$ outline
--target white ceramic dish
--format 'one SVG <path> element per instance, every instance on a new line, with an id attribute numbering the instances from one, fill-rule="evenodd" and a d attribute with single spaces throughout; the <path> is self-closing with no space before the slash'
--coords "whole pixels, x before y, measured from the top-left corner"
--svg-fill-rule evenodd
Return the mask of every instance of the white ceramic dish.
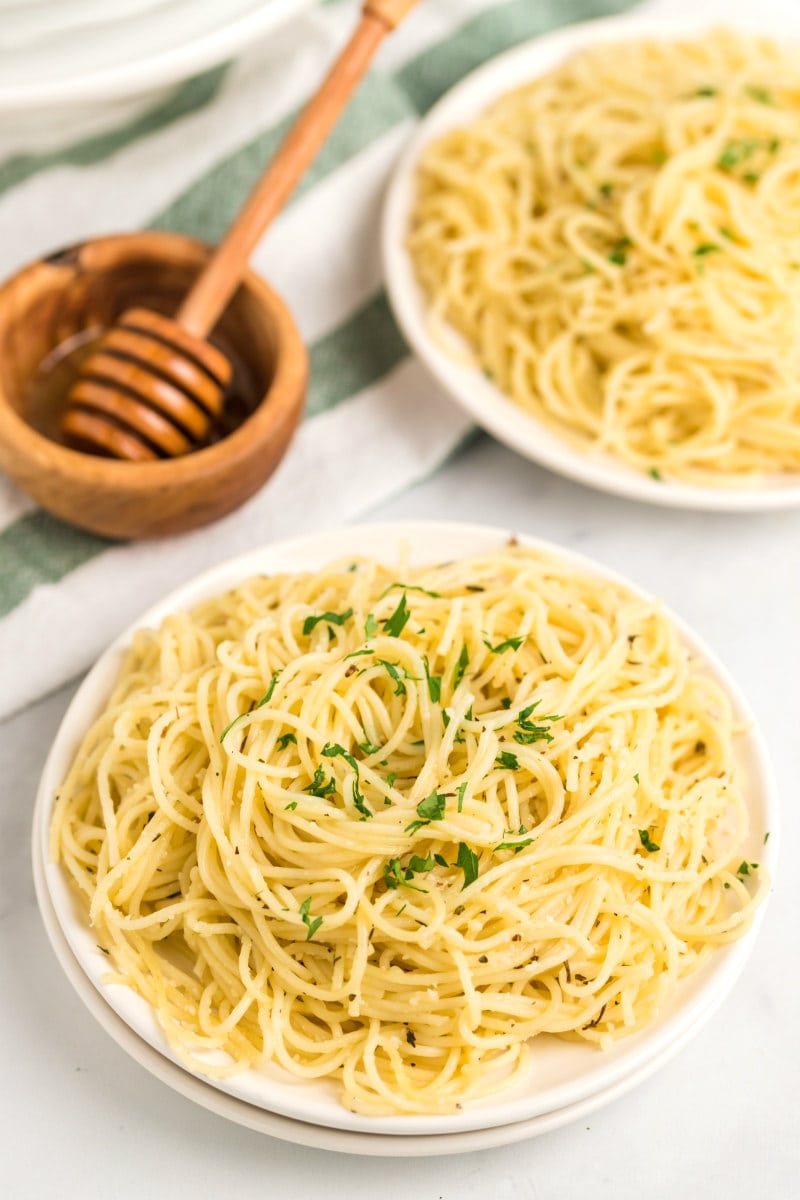
<path id="1" fill-rule="evenodd" d="M 398 1137 L 387 1134 L 363 1133 L 329 1128 L 280 1116 L 221 1092 L 160 1054 L 139 1036 L 113 1011 L 90 981 L 73 954 L 62 931 L 46 885 L 40 825 L 41 809 L 37 807 L 33 825 L 33 867 L 34 883 L 45 930 L 62 969 L 91 1015 L 131 1058 L 174 1091 L 215 1114 L 266 1135 L 298 1145 L 364 1156 L 427 1156 L 457 1154 L 497 1147 L 548 1133 L 584 1117 L 627 1093 L 671 1059 L 695 1032 L 691 1028 L 660 1055 L 654 1057 L 617 1084 L 575 1104 L 520 1122 L 461 1133 Z"/>
<path id="2" fill-rule="evenodd" d="M 69 6 L 43 5 L 36 9 L 21 5 L 16 19 L 12 10 L 4 13 L 0 30 L 0 113 L 58 109 L 62 106 L 112 101 L 162 88 L 222 62 L 279 27 L 311 4 L 312 0 L 162 0 L 133 0 L 118 9 L 113 5 L 74 0 Z"/>
<path id="3" fill-rule="evenodd" d="M 452 128 L 473 121 L 500 96 L 550 70 L 574 52 L 589 45 L 647 39 L 691 36 L 727 18 L 722 14 L 711 15 L 702 4 L 695 13 L 673 17 L 657 15 L 633 15 L 583 23 L 558 30 L 498 56 L 465 78 L 436 104 L 418 128 L 397 165 L 386 199 L 382 224 L 382 252 L 386 285 L 393 312 L 410 346 L 447 393 L 483 428 L 520 454 L 560 474 L 597 489 L 656 504 L 685 508 L 737 512 L 785 508 L 800 505 L 800 475 L 777 476 L 754 487 L 715 489 L 674 481 L 657 481 L 605 453 L 577 449 L 518 406 L 489 381 L 480 370 L 464 363 L 465 346 L 453 330 L 451 346 L 445 347 L 432 336 L 427 308 L 405 245 L 413 199 L 416 165 L 425 147 Z M 736 27 L 764 34 L 785 35 L 788 17 L 777 26 L 766 21 L 758 6 L 753 5 L 749 14 L 736 10 Z"/>
<path id="4" fill-rule="evenodd" d="M 741 941 L 721 949 L 698 974 L 684 982 L 673 1002 L 650 1028 L 601 1053 L 592 1047 L 543 1038 L 535 1043 L 530 1074 L 524 1085 L 490 1100 L 465 1106 L 463 1112 L 447 1116 L 399 1116 L 367 1118 L 348 1112 L 339 1103 L 333 1082 L 301 1083 L 271 1064 L 212 1085 L 243 1102 L 295 1120 L 367 1134 L 412 1135 L 453 1134 L 529 1120 L 582 1102 L 620 1084 L 699 1027 L 734 984 L 750 952 L 764 909 L 762 905 L 753 928 Z M 356 527 L 310 536 L 258 550 L 215 568 L 172 594 L 137 621 L 136 626 L 158 624 L 168 612 L 188 607 L 233 585 L 252 574 L 312 569 L 336 557 L 365 554 L 392 561 L 401 542 L 407 543 L 416 562 L 462 557 L 501 546 L 508 535 L 502 530 L 446 523 L 407 523 L 395 525 Z M 45 867 L 45 881 L 61 930 L 86 977 L 123 1021 L 162 1057 L 175 1061 L 148 1004 L 124 986 L 104 984 L 108 961 L 98 949 L 62 870 L 50 862 Z M 708 648 L 674 617 L 691 651 L 701 658 L 729 695 L 737 714 L 751 729 L 739 742 L 738 756 L 748 790 L 752 829 L 747 853 L 773 871 L 777 845 L 777 807 L 767 754 L 744 698 Z M 132 630 L 128 630 L 103 654 L 75 696 L 60 727 L 43 772 L 37 802 L 40 815 L 41 855 L 47 856 L 46 837 L 52 799 L 85 730 L 104 705 Z M 521 539 L 589 572 L 638 588 L 587 559 L 531 539 Z M 762 844 L 766 829 L 772 834 L 767 845 Z"/>

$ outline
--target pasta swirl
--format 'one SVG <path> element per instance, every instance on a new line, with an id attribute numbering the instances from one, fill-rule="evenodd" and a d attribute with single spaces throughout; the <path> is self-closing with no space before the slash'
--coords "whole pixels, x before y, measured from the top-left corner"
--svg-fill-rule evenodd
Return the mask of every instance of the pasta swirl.
<path id="1" fill-rule="evenodd" d="M 765 886 L 757 870 L 739 870 L 748 817 L 734 768 L 732 715 L 725 694 L 694 664 L 659 606 L 538 551 L 509 546 L 477 558 L 422 568 L 359 559 L 306 574 L 259 577 L 135 636 L 107 706 L 90 729 L 59 792 L 51 825 L 51 848 L 82 894 L 96 938 L 109 957 L 110 979 L 130 985 L 152 1004 L 169 1043 L 191 1068 L 216 1077 L 270 1060 L 296 1077 L 337 1079 L 344 1105 L 360 1113 L 444 1112 L 521 1079 L 536 1035 L 555 1034 L 602 1046 L 651 1022 L 679 982 L 721 944 L 743 934 Z"/>
<path id="2" fill-rule="evenodd" d="M 582 450 L 603 450 L 643 472 L 711 487 L 755 487 L 771 474 L 800 469 L 800 62 L 767 40 L 718 30 L 698 40 L 593 47 L 576 54 L 554 70 L 506 96 L 468 127 L 454 129 L 428 147 L 420 160 L 408 247 L 436 327 L 445 322 L 463 336 L 481 368 L 515 402 Z"/>

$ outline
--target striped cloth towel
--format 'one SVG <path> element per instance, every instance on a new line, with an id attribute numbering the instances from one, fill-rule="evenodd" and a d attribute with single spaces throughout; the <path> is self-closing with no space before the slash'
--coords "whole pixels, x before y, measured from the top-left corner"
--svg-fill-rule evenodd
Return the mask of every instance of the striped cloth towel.
<path id="1" fill-rule="evenodd" d="M 352 520 L 436 469 L 470 433 L 467 418 L 438 391 L 409 353 L 391 316 L 381 284 L 378 232 L 382 194 L 398 153 L 424 112 L 461 77 L 491 56 L 562 23 L 619 13 L 634 6 L 632 0 L 425 0 L 386 44 L 320 156 L 252 260 L 293 309 L 310 350 L 311 379 L 305 419 L 277 474 L 246 506 L 206 529 L 164 540 L 116 544 L 66 526 L 37 508 L 6 479 L 0 483 L 0 718 L 80 674 L 112 638 L 159 596 L 210 565 L 272 539 Z M 354 0 L 317 5 L 247 55 L 178 86 L 171 95 L 117 126 L 33 151 L 21 149 L 0 161 L 0 277 L 47 252 L 88 236 L 144 227 L 175 229 L 213 242 L 221 236 L 254 180 L 356 20 Z"/>

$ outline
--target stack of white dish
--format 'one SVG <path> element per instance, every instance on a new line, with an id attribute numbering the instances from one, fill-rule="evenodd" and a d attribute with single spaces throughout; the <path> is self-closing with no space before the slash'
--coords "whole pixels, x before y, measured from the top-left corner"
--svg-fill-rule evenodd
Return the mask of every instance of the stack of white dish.
<path id="1" fill-rule="evenodd" d="M 33 856 L 37 895 L 47 931 L 62 967 L 93 1016 L 133 1058 L 176 1091 L 229 1119 L 284 1140 L 350 1153 L 385 1155 L 454 1153 L 512 1142 L 557 1128 L 614 1099 L 651 1074 L 682 1047 L 713 1014 L 732 987 L 750 953 L 764 909 L 762 904 L 751 932 L 737 942 L 719 949 L 700 972 L 682 983 L 675 998 L 651 1027 L 602 1052 L 591 1046 L 542 1037 L 532 1045 L 529 1075 L 521 1086 L 452 1115 L 363 1117 L 342 1108 L 333 1082 L 301 1082 L 271 1064 L 214 1082 L 191 1072 L 176 1059 L 160 1031 L 150 1006 L 127 987 L 103 982 L 109 967 L 60 868 L 48 860 L 47 835 L 53 798 L 84 732 L 103 706 L 132 631 L 127 631 L 100 659 L 76 695 L 57 734 L 41 780 L 34 819 Z M 495 549 L 508 537 L 504 530 L 444 523 L 413 523 L 400 525 L 356 527 L 307 537 L 261 549 L 212 570 L 169 596 L 136 624 L 155 625 L 171 612 L 190 607 L 254 574 L 315 569 L 334 558 L 365 555 L 392 561 L 402 543 L 411 548 L 411 560 L 421 563 L 458 558 Z M 707 646 L 673 616 L 684 642 L 730 697 L 735 713 L 748 729 L 738 741 L 739 765 L 750 812 L 750 842 L 746 850 L 773 873 L 778 840 L 776 802 L 766 750 L 744 698 Z M 581 570 L 640 590 L 595 563 L 543 542 L 521 541 L 567 561 Z"/>
<path id="2" fill-rule="evenodd" d="M 224 61 L 261 36 L 273 30 L 310 4 L 311 0 L 161 0 L 15 0 L 0 0 L 0 111 L 24 111 L 92 101 L 107 101 L 162 87 Z"/>

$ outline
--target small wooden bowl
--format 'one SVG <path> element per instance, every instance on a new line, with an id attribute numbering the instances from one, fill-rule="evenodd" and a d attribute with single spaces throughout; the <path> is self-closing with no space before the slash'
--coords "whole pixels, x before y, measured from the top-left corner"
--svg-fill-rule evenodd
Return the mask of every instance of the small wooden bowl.
<path id="1" fill-rule="evenodd" d="M 0 467 L 45 509 L 73 525 L 113 538 L 134 538 L 177 533 L 209 523 L 240 505 L 270 477 L 287 449 L 303 409 L 308 369 L 306 350 L 291 315 L 281 299 L 256 275 L 248 271 L 215 330 L 214 340 L 227 353 L 255 401 L 252 414 L 219 441 L 182 457 L 143 463 L 123 462 L 74 450 L 36 431 L 26 413 L 31 382 L 42 364 L 60 345 L 93 331 L 101 333 L 134 303 L 172 314 L 211 254 L 211 248 L 184 236 L 163 231 L 99 238 L 70 248 L 22 269 L 0 289 Z"/>

